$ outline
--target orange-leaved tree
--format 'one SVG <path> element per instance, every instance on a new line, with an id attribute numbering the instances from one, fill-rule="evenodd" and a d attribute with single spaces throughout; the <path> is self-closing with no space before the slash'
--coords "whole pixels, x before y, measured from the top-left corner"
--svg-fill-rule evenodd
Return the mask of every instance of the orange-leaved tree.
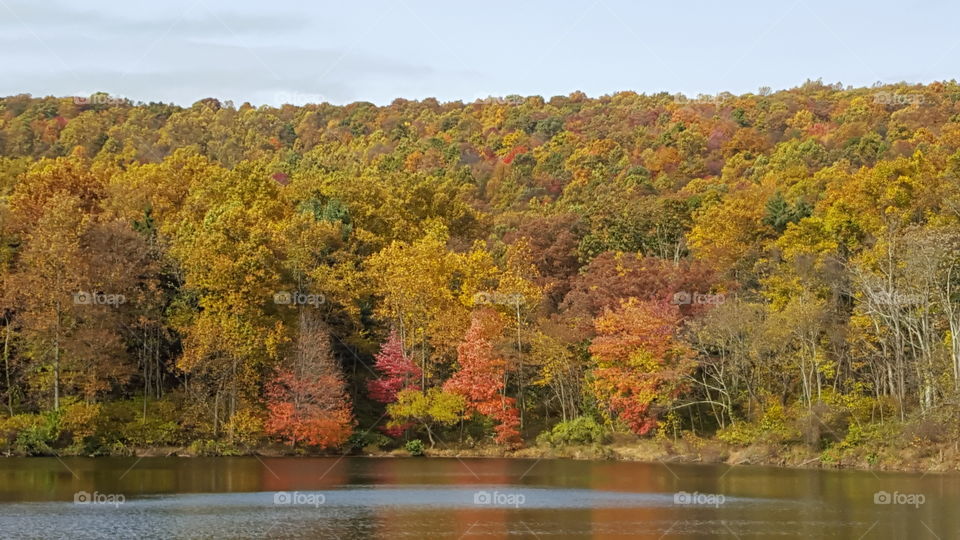
<path id="1" fill-rule="evenodd" d="M 470 326 L 458 348 L 458 359 L 459 369 L 444 383 L 444 390 L 460 394 L 466 399 L 468 410 L 493 419 L 497 421 L 495 439 L 498 443 L 510 446 L 519 446 L 521 442 L 519 431 L 519 413 L 515 404 L 515 399 L 505 395 L 504 380 L 507 366 L 505 360 L 495 353 L 490 337 L 497 334 L 496 329 L 503 327 L 495 311 L 488 309 L 474 313 Z"/>
<path id="2" fill-rule="evenodd" d="M 268 383 L 266 392 L 269 415 L 265 427 L 268 434 L 284 439 L 292 447 L 300 443 L 323 448 L 333 448 L 341 446 L 352 433 L 353 421 L 352 412 L 344 378 L 331 353 L 327 328 L 316 316 L 303 311 L 300 317 L 299 335 L 293 356 L 291 366 L 279 369 L 274 378 Z"/>
<path id="3" fill-rule="evenodd" d="M 625 424 L 636 434 L 645 435 L 657 426 L 660 415 L 683 390 L 685 377 L 694 369 L 693 352 L 677 336 L 682 318 L 678 307 L 662 300 L 642 301 L 632 298 L 622 302 L 616 310 L 608 309 L 594 321 L 597 335 L 589 349 L 597 366 L 593 371 L 592 388 L 599 402 L 605 405 L 608 416 Z"/>

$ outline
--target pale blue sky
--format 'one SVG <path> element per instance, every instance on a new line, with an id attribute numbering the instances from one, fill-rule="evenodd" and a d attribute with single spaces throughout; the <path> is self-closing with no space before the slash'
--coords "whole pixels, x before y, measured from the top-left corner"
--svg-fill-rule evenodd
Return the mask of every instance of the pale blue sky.
<path id="1" fill-rule="evenodd" d="M 960 5 L 945 1 L 909 2 L 792 0 L 759 2 L 590 0 L 579 2 L 513 0 L 462 3 L 428 0 L 344 1 L 274 0 L 269 2 L 196 0 L 63 2 L 59 0 L 0 0 L 0 94 L 83 95 L 100 90 L 136 100 L 170 101 L 186 105 L 205 97 L 270 104 L 327 101 L 339 104 L 361 100 L 385 105 L 397 97 L 412 99 L 435 97 L 444 102 L 514 94 L 551 96 L 581 90 L 593 97 L 618 91 L 704 93 L 756 91 L 761 85 L 778 89 L 796 86 L 808 78 L 859 86 L 881 82 L 950 80 L 960 72 L 960 34 L 955 31 Z"/>

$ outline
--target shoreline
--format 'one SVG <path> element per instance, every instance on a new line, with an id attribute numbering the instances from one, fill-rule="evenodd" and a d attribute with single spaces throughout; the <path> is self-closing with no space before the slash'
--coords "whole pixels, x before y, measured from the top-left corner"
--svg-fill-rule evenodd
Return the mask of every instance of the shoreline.
<path id="1" fill-rule="evenodd" d="M 762 467 L 783 469 L 849 471 L 917 474 L 950 473 L 960 472 L 960 459 L 955 455 L 946 456 L 943 451 L 931 456 L 921 457 L 894 453 L 882 461 L 871 464 L 865 459 L 858 459 L 854 456 L 836 462 L 824 460 L 823 453 L 797 446 L 779 448 L 769 445 L 753 445 L 748 447 L 719 449 L 714 446 L 705 452 L 677 452 L 656 441 L 645 441 L 639 444 L 586 447 L 546 448 L 534 447 L 511 452 L 505 451 L 497 453 L 487 449 L 434 449 L 426 452 L 425 457 L 471 458 L 565 459 L 632 462 L 668 465 L 726 465 L 732 467 Z M 406 453 L 397 451 L 373 455 L 377 457 L 406 457 Z"/>
<path id="2" fill-rule="evenodd" d="M 766 467 L 784 469 L 850 471 L 919 474 L 960 472 L 960 453 L 953 444 L 910 450 L 882 448 L 876 454 L 861 448 L 851 450 L 839 460 L 828 459 L 828 451 L 815 451 L 803 445 L 779 445 L 757 444 L 745 447 L 733 447 L 710 439 L 694 446 L 684 441 L 642 440 L 628 443 L 614 443 L 603 445 L 554 447 L 532 446 L 515 450 L 509 450 L 496 446 L 470 447 L 453 446 L 425 448 L 423 456 L 414 456 L 402 449 L 386 450 L 360 450 L 350 453 L 291 451 L 286 447 L 266 446 L 220 453 L 194 453 L 187 447 L 165 447 L 131 448 L 129 452 L 97 455 L 67 454 L 27 456 L 19 455 L 4 455 L 0 457 L 78 457 L 91 458 L 130 457 L 141 458 L 174 457 L 184 458 L 215 457 L 362 457 L 408 459 L 422 458 L 515 459 L 543 460 L 558 459 L 632 462 L 668 465 L 726 465 L 732 467 Z"/>

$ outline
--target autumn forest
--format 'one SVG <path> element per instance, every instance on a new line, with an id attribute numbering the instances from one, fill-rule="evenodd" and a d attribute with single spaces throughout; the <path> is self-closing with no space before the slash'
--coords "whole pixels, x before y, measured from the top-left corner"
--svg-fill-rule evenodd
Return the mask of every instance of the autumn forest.
<path id="1" fill-rule="evenodd" d="M 0 453 L 11 455 L 128 455 L 146 448 L 170 448 L 201 455 L 229 455 L 268 450 L 293 453 L 398 452 L 485 448 L 504 453 L 625 441 L 712 441 L 728 449 L 760 445 L 808 448 L 827 463 L 957 440 L 960 423 L 960 86 L 955 82 L 861 88 L 810 81 L 789 90 L 710 95 L 638 94 L 494 97 L 470 102 L 406 101 L 271 107 L 204 99 L 190 106 L 132 102 L 112 95 L 0 98 Z"/>

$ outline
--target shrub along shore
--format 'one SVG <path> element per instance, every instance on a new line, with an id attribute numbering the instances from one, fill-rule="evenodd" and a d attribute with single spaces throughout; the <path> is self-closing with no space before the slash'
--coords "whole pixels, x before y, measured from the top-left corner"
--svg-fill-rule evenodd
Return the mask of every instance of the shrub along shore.
<path id="1" fill-rule="evenodd" d="M 581 417 L 570 422 L 562 422 L 539 436 L 532 445 L 513 449 L 483 441 L 453 441 L 430 445 L 419 439 L 400 441 L 375 433 L 352 438 L 350 447 L 339 451 L 286 445 L 251 439 L 231 444 L 222 441 L 198 440 L 181 445 L 133 445 L 116 442 L 93 448 L 70 444 L 53 448 L 67 439 L 35 425 L 17 434 L 14 444 L 7 444 L 1 455 L 9 457 L 36 456 L 137 457 L 221 457 L 225 456 L 314 457 L 347 455 L 368 457 L 489 458 L 616 460 L 669 464 L 682 463 L 766 466 L 794 468 L 850 469 L 909 472 L 960 472 L 960 450 L 956 441 L 947 440 L 940 427 L 927 421 L 890 424 L 859 436 L 855 444 L 848 440 L 819 448 L 803 440 L 800 431 L 784 427 L 778 429 L 770 422 L 742 429 L 764 429 L 765 437 L 743 437 L 743 431 L 729 431 L 710 438 L 701 438 L 688 431 L 671 438 L 664 431 L 653 437 L 639 437 L 629 432 L 611 433 L 590 417 Z M 173 430 L 173 426 L 140 422 L 140 432 L 147 436 L 151 430 Z M 9 437 L 12 424 L 0 424 Z M 126 425 L 122 432 L 133 434 L 136 430 Z M 17 419 L 25 425 L 30 423 L 22 416 Z"/>

